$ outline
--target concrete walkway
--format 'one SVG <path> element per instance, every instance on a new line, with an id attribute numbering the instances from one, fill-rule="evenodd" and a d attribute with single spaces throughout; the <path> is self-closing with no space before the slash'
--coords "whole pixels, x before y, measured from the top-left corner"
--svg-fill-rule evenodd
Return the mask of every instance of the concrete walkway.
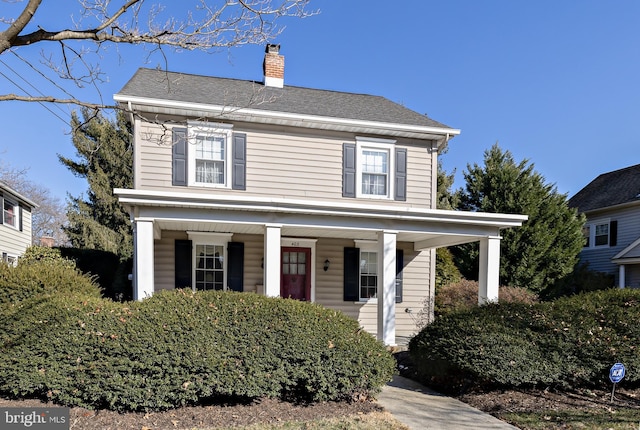
<path id="1" fill-rule="evenodd" d="M 394 416 L 398 420 L 413 430 L 437 429 L 450 430 L 486 429 L 511 430 L 517 430 L 517 428 L 494 417 L 455 399 L 440 394 L 410 379 L 399 376 L 395 376 L 392 382 L 386 385 L 378 396 L 378 403 Z"/>

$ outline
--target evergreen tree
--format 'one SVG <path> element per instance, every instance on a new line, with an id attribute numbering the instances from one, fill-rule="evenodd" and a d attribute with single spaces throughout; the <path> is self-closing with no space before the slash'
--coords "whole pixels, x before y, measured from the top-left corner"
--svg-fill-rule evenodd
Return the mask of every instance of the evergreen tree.
<path id="1" fill-rule="evenodd" d="M 130 127 L 123 112 L 118 111 L 115 120 L 111 120 L 97 113 L 84 108 L 81 121 L 75 111 L 72 116 L 73 143 L 77 152 L 78 162 L 59 155 L 59 159 L 75 175 L 88 181 L 88 196 L 71 197 L 67 215 L 69 223 L 65 230 L 73 247 L 103 250 L 117 254 L 124 261 L 133 255 L 132 229 L 128 213 L 122 207 L 113 193 L 113 188 L 132 188 L 133 176 L 133 162 Z"/>
<path id="2" fill-rule="evenodd" d="M 436 288 L 450 284 L 461 280 L 461 274 L 455 265 L 452 254 L 449 248 L 444 247 L 436 249 L 436 269 L 435 280 Z M 448 175 L 444 169 L 440 159 L 438 160 L 437 183 L 437 190 L 436 205 L 437 209 L 452 210 L 458 203 L 458 198 L 457 194 L 451 191 L 453 184 L 455 171 Z M 440 150 L 440 156 L 447 152 L 447 148 L 446 146 Z"/>
<path id="3" fill-rule="evenodd" d="M 528 215 L 529 219 L 522 226 L 502 231 L 500 279 L 501 284 L 516 287 L 523 287 L 535 292 L 539 292 L 573 270 L 584 243 L 582 232 L 584 218 L 578 215 L 576 210 L 568 207 L 566 195 L 558 193 L 555 185 L 545 183 L 544 179 L 527 159 L 516 163 L 509 151 L 503 152 L 496 143 L 484 156 L 484 168 L 478 165 L 468 166 L 465 173 L 466 189 L 457 191 L 460 199 L 459 208 L 463 210 Z M 465 277 L 477 280 L 478 268 L 478 243 L 454 248 L 456 263 Z"/>

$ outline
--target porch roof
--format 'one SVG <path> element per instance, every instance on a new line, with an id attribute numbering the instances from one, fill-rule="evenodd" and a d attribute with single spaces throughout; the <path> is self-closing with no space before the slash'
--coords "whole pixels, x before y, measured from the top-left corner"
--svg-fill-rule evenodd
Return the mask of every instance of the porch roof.
<path id="1" fill-rule="evenodd" d="M 282 227 L 282 235 L 294 237 L 325 237 L 367 240 L 376 240 L 378 231 L 385 230 L 397 232 L 397 241 L 414 243 L 414 249 L 436 248 L 477 241 L 481 238 L 499 236 L 501 229 L 519 226 L 528 218 L 524 215 L 518 215 L 409 208 L 357 203 L 325 202 L 279 198 L 268 198 L 203 194 L 146 190 L 115 189 L 114 192 L 136 220 L 154 220 L 155 236 L 160 237 L 162 230 L 221 232 L 249 234 L 263 234 L 265 225 L 278 225 Z"/>

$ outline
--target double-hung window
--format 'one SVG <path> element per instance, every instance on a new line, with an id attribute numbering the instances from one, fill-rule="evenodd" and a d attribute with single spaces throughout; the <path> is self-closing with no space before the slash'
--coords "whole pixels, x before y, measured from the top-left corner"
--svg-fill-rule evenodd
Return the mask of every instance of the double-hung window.
<path id="1" fill-rule="evenodd" d="M 210 290 L 225 290 L 226 283 L 225 279 L 228 243 L 231 239 L 231 234 L 226 234 L 195 232 L 188 232 L 189 238 L 193 244 L 193 289 L 197 291 Z"/>
<path id="2" fill-rule="evenodd" d="M 615 246 L 617 241 L 617 221 L 613 220 L 600 220 L 598 221 L 590 222 L 583 227 L 583 234 L 585 238 L 585 248 L 598 248 L 611 246 Z"/>
<path id="3" fill-rule="evenodd" d="M 395 141 L 386 139 L 362 138 L 357 136 L 356 141 L 357 158 L 356 173 L 356 188 L 358 197 L 378 198 L 383 199 L 393 198 L 393 188 L 394 184 L 393 175 L 394 157 L 395 159 L 394 148 Z"/>
<path id="4" fill-rule="evenodd" d="M 4 197 L 3 204 L 3 224 L 11 226 L 18 229 L 18 224 L 19 208 L 18 204 Z"/>
<path id="5" fill-rule="evenodd" d="M 212 187 L 230 187 L 231 168 L 230 149 L 232 138 L 232 126 L 227 124 L 211 124 L 199 122 L 188 122 L 188 136 L 189 148 L 188 152 L 189 162 L 189 185 Z"/>
<path id="6" fill-rule="evenodd" d="M 366 301 L 377 298 L 378 278 L 379 271 L 377 246 L 376 242 L 370 241 L 362 241 L 358 240 L 356 243 L 359 250 L 359 301 Z"/>

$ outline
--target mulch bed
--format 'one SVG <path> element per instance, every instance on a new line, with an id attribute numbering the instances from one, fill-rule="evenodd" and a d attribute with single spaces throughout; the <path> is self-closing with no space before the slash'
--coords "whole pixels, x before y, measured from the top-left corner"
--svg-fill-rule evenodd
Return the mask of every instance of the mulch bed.
<path id="1" fill-rule="evenodd" d="M 124 430 L 128 429 L 143 430 L 182 429 L 228 427 L 240 427 L 258 423 L 273 424 L 290 421 L 301 421 L 365 414 L 383 410 L 380 406 L 371 401 L 364 401 L 349 403 L 326 402 L 309 405 L 298 405 L 271 399 L 263 400 L 248 404 L 231 404 L 185 407 L 161 412 L 119 413 L 105 410 L 97 411 L 76 407 L 70 409 L 70 428 L 74 430 Z M 38 400 L 11 400 L 0 398 L 0 407 L 58 407 L 57 405 L 44 403 Z"/>

